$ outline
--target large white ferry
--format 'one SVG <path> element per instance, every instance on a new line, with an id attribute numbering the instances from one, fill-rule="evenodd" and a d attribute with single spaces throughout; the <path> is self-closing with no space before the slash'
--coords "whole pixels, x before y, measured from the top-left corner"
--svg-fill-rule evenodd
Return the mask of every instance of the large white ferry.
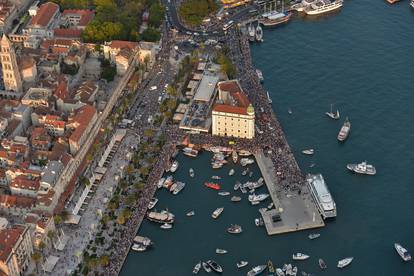
<path id="1" fill-rule="evenodd" d="M 329 218 L 336 217 L 336 205 L 331 195 L 321 174 L 311 175 L 313 174 L 308 174 L 306 178 L 309 187 L 312 195 L 317 204 L 318 209 L 324 219 Z"/>
<path id="2" fill-rule="evenodd" d="M 320 0 L 311 4 L 303 9 L 306 14 L 309 15 L 317 15 L 333 11 L 342 7 L 343 5 L 343 0 L 337 0 L 333 1 L 327 0 Z"/>

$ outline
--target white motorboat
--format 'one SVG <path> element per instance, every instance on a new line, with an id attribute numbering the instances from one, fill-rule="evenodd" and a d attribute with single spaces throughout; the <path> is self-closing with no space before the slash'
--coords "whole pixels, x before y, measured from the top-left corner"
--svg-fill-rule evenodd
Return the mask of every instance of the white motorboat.
<path id="1" fill-rule="evenodd" d="M 236 224 L 232 224 L 227 230 L 228 233 L 233 234 L 238 234 L 242 233 L 242 228 L 241 226 Z"/>
<path id="2" fill-rule="evenodd" d="M 238 155 L 236 150 L 233 150 L 232 153 L 232 159 L 235 164 L 237 163 L 238 159 Z"/>
<path id="3" fill-rule="evenodd" d="M 240 182 L 236 182 L 236 184 L 234 186 L 234 191 L 237 191 L 240 187 L 241 183 Z"/>
<path id="4" fill-rule="evenodd" d="M 256 68 L 256 73 L 260 82 L 263 82 L 264 80 L 263 74 L 261 70 L 257 69 Z"/>
<path id="5" fill-rule="evenodd" d="M 167 211 L 162 211 L 158 213 L 159 212 L 150 211 L 152 212 L 147 213 L 147 218 L 151 221 L 164 224 L 165 223 L 170 223 L 170 224 L 174 223 L 175 218 L 174 214 L 171 213 Z"/>
<path id="6" fill-rule="evenodd" d="M 308 238 L 311 240 L 316 239 L 320 237 L 320 234 L 318 233 L 312 233 L 308 235 Z"/>
<path id="7" fill-rule="evenodd" d="M 324 260 L 320 258 L 318 261 L 319 265 L 319 266 L 322 270 L 327 269 L 327 266 Z"/>
<path id="8" fill-rule="evenodd" d="M 347 164 L 347 168 L 351 171 L 352 171 L 358 174 L 375 175 L 376 173 L 376 169 L 373 165 L 369 164 L 368 165 L 366 161 L 363 162 L 358 164 Z"/>
<path id="9" fill-rule="evenodd" d="M 308 15 L 317 15 L 330 12 L 339 9 L 343 6 L 343 0 L 337 0 L 333 1 L 327 0 L 319 0 L 312 4 L 308 7 L 304 9 L 304 12 Z"/>
<path id="10" fill-rule="evenodd" d="M 231 199 L 232 202 L 240 202 L 241 201 L 241 197 L 237 196 L 233 196 Z"/>
<path id="11" fill-rule="evenodd" d="M 347 138 L 350 132 L 351 128 L 351 124 L 347 116 L 338 134 L 337 139 L 341 142 L 345 141 Z"/>
<path id="12" fill-rule="evenodd" d="M 311 256 L 301 253 L 296 253 L 292 255 L 292 259 L 295 260 L 305 260 L 309 258 Z"/>
<path id="13" fill-rule="evenodd" d="M 325 114 L 332 119 L 337 120 L 340 118 L 339 110 L 337 110 L 335 114 L 333 111 L 333 105 L 331 104 L 330 112 L 326 112 Z"/>
<path id="14" fill-rule="evenodd" d="M 314 153 L 314 149 L 304 149 L 306 150 L 302 150 L 302 153 L 306 155 L 313 155 Z"/>
<path id="15" fill-rule="evenodd" d="M 174 160 L 171 166 L 169 171 L 173 173 L 178 169 L 179 164 L 177 160 Z"/>
<path id="16" fill-rule="evenodd" d="M 132 250 L 139 252 L 142 252 L 147 250 L 147 246 L 146 246 L 142 244 L 135 244 L 135 242 L 132 246 Z"/>
<path id="17" fill-rule="evenodd" d="M 222 273 L 223 271 L 222 267 L 214 261 L 212 260 L 208 260 L 207 263 L 211 268 L 213 270 L 218 273 Z"/>
<path id="18" fill-rule="evenodd" d="M 210 273 L 212 271 L 210 267 L 206 262 L 202 262 L 202 266 L 204 270 L 208 273 Z"/>
<path id="19" fill-rule="evenodd" d="M 224 249 L 217 248 L 215 252 L 218 254 L 226 254 L 228 251 Z"/>
<path id="20" fill-rule="evenodd" d="M 159 227 L 162 229 L 163 229 L 167 230 L 172 228 L 173 227 L 172 224 L 166 223 L 163 224 Z"/>
<path id="21" fill-rule="evenodd" d="M 240 160 L 240 164 L 243 166 L 246 166 L 254 163 L 254 159 L 250 158 L 243 158 Z"/>
<path id="22" fill-rule="evenodd" d="M 272 201 L 267 207 L 268 210 L 272 209 L 274 207 L 274 203 Z"/>
<path id="23" fill-rule="evenodd" d="M 269 194 L 261 194 L 255 195 L 257 194 L 251 194 L 253 195 L 249 195 L 248 198 L 249 201 L 252 202 L 258 201 L 259 202 L 263 201 L 269 197 Z"/>
<path id="24" fill-rule="evenodd" d="M 235 174 L 235 170 L 233 169 L 231 169 L 228 174 L 229 176 L 233 176 Z"/>
<path id="25" fill-rule="evenodd" d="M 263 42 L 263 31 L 259 23 L 256 28 L 256 33 L 255 37 L 258 42 Z"/>
<path id="26" fill-rule="evenodd" d="M 184 189 L 185 185 L 186 184 L 182 182 L 178 182 L 174 184 L 176 184 L 176 186 L 173 190 L 172 192 L 175 196 L 176 195 L 183 189 Z"/>
<path id="27" fill-rule="evenodd" d="M 285 276 L 285 274 L 282 269 L 278 268 L 276 268 L 276 275 L 279 276 Z"/>
<path id="28" fill-rule="evenodd" d="M 186 214 L 187 217 L 190 217 L 195 215 L 195 212 L 192 210 L 187 213 Z"/>
<path id="29" fill-rule="evenodd" d="M 158 181 L 157 186 L 158 189 L 162 188 L 166 179 L 167 178 L 162 177 L 164 178 L 162 178 Z"/>
<path id="30" fill-rule="evenodd" d="M 403 247 L 398 243 L 395 243 L 394 245 L 394 249 L 395 248 L 397 252 L 404 261 L 406 261 L 406 262 L 411 260 L 411 256 L 408 251 L 408 250 Z"/>
<path id="31" fill-rule="evenodd" d="M 212 214 L 212 218 L 217 219 L 221 214 L 224 210 L 224 207 L 219 207 L 221 208 L 217 208 Z"/>
<path id="32" fill-rule="evenodd" d="M 244 260 L 237 262 L 236 266 L 238 267 L 236 268 L 242 268 L 248 265 L 248 261 L 242 261 Z"/>
<path id="33" fill-rule="evenodd" d="M 288 113 L 289 115 L 293 114 L 293 112 L 291 108 L 288 108 Z"/>
<path id="34" fill-rule="evenodd" d="M 253 267 L 250 271 L 247 272 L 247 276 L 254 276 L 258 275 L 264 271 L 267 267 L 267 265 L 261 265 Z"/>
<path id="35" fill-rule="evenodd" d="M 221 196 L 226 196 L 230 195 L 230 192 L 224 191 L 220 192 L 217 194 Z"/>
<path id="36" fill-rule="evenodd" d="M 192 179 L 195 175 L 194 169 L 192 167 L 191 169 L 190 167 L 189 172 L 190 177 L 192 177 Z"/>
<path id="37" fill-rule="evenodd" d="M 148 204 L 148 209 L 150 210 L 154 208 L 158 201 L 158 199 L 154 197 L 154 198 L 151 199 L 149 205 Z"/>
<path id="38" fill-rule="evenodd" d="M 194 274 L 198 274 L 201 268 L 201 261 L 199 262 L 194 266 L 192 274 L 193 273 Z"/>
<path id="39" fill-rule="evenodd" d="M 349 265 L 350 265 L 353 260 L 353 257 L 349 257 L 338 261 L 337 267 L 339 268 L 343 268 Z"/>
<path id="40" fill-rule="evenodd" d="M 137 235 L 137 236 L 134 237 L 133 242 L 137 244 L 141 244 L 148 247 L 148 246 L 152 246 L 153 244 L 153 242 L 147 237 Z"/>
<path id="41" fill-rule="evenodd" d="M 255 221 L 255 225 L 259 227 L 259 226 L 263 226 L 264 224 L 264 222 L 262 218 L 256 218 Z"/>

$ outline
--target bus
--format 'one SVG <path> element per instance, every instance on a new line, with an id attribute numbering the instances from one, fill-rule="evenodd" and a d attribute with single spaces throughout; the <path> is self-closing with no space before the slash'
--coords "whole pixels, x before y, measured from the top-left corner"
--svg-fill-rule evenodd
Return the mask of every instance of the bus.
<path id="1" fill-rule="evenodd" d="M 230 21 L 225 24 L 224 23 L 223 30 L 223 31 L 227 31 L 228 29 L 232 27 L 234 22 L 231 20 Z"/>

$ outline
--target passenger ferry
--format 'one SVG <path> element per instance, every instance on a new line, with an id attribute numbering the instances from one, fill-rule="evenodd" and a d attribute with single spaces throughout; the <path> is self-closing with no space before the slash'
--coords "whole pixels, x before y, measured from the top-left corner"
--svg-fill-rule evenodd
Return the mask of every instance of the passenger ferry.
<path id="1" fill-rule="evenodd" d="M 336 0 L 332 2 L 333 1 L 327 0 L 321 0 L 314 3 L 313 3 L 308 7 L 304 9 L 304 12 L 308 15 L 317 15 L 333 11 L 338 9 L 342 7 L 343 5 L 343 0 Z"/>
<path id="2" fill-rule="evenodd" d="M 306 178 L 307 183 L 310 189 L 312 196 L 317 204 L 318 209 L 324 219 L 329 218 L 336 217 L 336 205 L 331 195 L 321 174 L 311 175 L 313 174 L 308 174 Z"/>
<path id="3" fill-rule="evenodd" d="M 287 22 L 290 20 L 292 14 L 289 12 L 279 12 L 276 11 L 272 12 L 265 13 L 261 16 L 263 17 L 259 19 L 259 24 L 263 24 L 263 26 L 268 27 L 276 26 Z"/>

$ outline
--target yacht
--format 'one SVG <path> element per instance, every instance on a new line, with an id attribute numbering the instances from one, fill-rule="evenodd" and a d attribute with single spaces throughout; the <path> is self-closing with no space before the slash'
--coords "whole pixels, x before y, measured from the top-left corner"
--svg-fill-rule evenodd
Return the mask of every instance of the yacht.
<path id="1" fill-rule="evenodd" d="M 147 214 L 147 218 L 151 221 L 164 224 L 165 223 L 170 223 L 170 224 L 174 223 L 175 215 L 167 211 L 157 212 L 152 211 Z"/>
<path id="2" fill-rule="evenodd" d="M 174 184 L 176 184 L 176 186 L 173 190 L 172 192 L 175 196 L 176 195 L 183 189 L 184 189 L 185 185 L 186 184 L 182 182 L 178 182 Z"/>
<path id="3" fill-rule="evenodd" d="M 263 25 L 265 27 L 271 27 L 286 23 L 287 22 L 290 20 L 292 13 L 290 12 L 282 12 L 272 11 L 274 12 L 270 12 L 262 14 L 262 16 L 259 20 L 259 23 Z"/>
<path id="4" fill-rule="evenodd" d="M 264 80 L 263 74 L 261 70 L 257 69 L 256 68 L 256 73 L 260 82 L 263 82 Z"/>
<path id="5" fill-rule="evenodd" d="M 241 197 L 237 196 L 233 196 L 231 199 L 232 202 L 240 202 L 241 201 Z"/>
<path id="6" fill-rule="evenodd" d="M 153 242 L 147 237 L 137 235 L 137 236 L 134 237 L 133 242 L 136 244 L 140 244 L 148 247 L 153 245 Z"/>
<path id="7" fill-rule="evenodd" d="M 242 228 L 241 226 L 236 224 L 232 224 L 227 230 L 227 232 L 233 234 L 237 234 L 242 233 Z"/>
<path id="8" fill-rule="evenodd" d="M 208 273 L 210 273 L 212 271 L 210 267 L 206 262 L 202 262 L 202 266 L 204 270 Z"/>
<path id="9" fill-rule="evenodd" d="M 313 234 L 309 234 L 308 237 L 310 240 L 316 239 L 320 237 L 320 234 L 318 233 L 311 233 Z"/>
<path id="10" fill-rule="evenodd" d="M 261 265 L 253 267 L 250 271 L 247 272 L 247 276 L 254 276 L 258 275 L 264 271 L 267 267 L 267 265 Z"/>
<path id="11" fill-rule="evenodd" d="M 342 142 L 346 140 L 348 136 L 351 129 L 351 124 L 348 119 L 348 117 L 347 116 L 342 127 L 341 128 L 339 133 L 338 134 L 337 139 Z"/>
<path id="12" fill-rule="evenodd" d="M 237 181 L 235 185 L 234 186 L 234 191 L 236 191 L 241 187 L 241 183 Z"/>
<path id="13" fill-rule="evenodd" d="M 195 175 L 194 169 L 192 167 L 191 169 L 190 167 L 189 172 L 190 177 L 192 177 L 192 179 Z"/>
<path id="14" fill-rule="evenodd" d="M 236 150 L 233 150 L 232 153 L 232 161 L 236 164 L 238 160 L 238 155 Z"/>
<path id="15" fill-rule="evenodd" d="M 161 225 L 160 228 L 166 230 L 170 229 L 174 226 L 171 225 L 173 224 L 165 223 Z"/>
<path id="16" fill-rule="evenodd" d="M 304 9 L 304 12 L 308 15 L 318 15 L 329 12 L 339 9 L 343 6 L 343 0 L 337 0 L 333 1 L 329 0 L 319 0 L 312 4 L 308 7 Z"/>
<path id="17" fill-rule="evenodd" d="M 353 257 L 349 257 L 338 261 L 337 267 L 339 268 L 343 268 L 349 265 L 350 265 L 351 261 L 352 263 Z"/>
<path id="18" fill-rule="evenodd" d="M 263 31 L 260 25 L 260 23 L 259 23 L 256 28 L 255 35 L 256 41 L 261 42 L 263 42 Z"/>
<path id="19" fill-rule="evenodd" d="M 226 196 L 230 195 L 230 192 L 224 191 L 223 192 L 219 192 L 218 195 L 222 196 Z"/>
<path id="20" fill-rule="evenodd" d="M 158 189 L 162 188 L 166 179 L 167 178 L 162 177 L 164 178 L 162 178 L 158 181 L 157 186 Z"/>
<path id="21" fill-rule="evenodd" d="M 237 268 L 241 268 L 247 266 L 248 265 L 248 261 L 242 261 L 244 260 L 237 262 Z"/>
<path id="22" fill-rule="evenodd" d="M 256 31 L 252 23 L 251 22 L 248 28 L 249 41 L 253 42 L 255 39 L 255 34 L 256 36 L 255 31 Z"/>
<path id="23" fill-rule="evenodd" d="M 333 106 L 331 103 L 331 107 L 330 112 L 326 112 L 325 114 L 332 119 L 337 120 L 340 118 L 340 114 L 338 109 L 335 114 L 333 111 Z"/>
<path id="24" fill-rule="evenodd" d="M 256 218 L 255 221 L 255 225 L 259 227 L 259 226 L 263 226 L 264 224 L 264 222 L 262 218 Z"/>
<path id="25" fill-rule="evenodd" d="M 211 268 L 213 270 L 218 273 L 222 273 L 223 271 L 222 267 L 214 261 L 212 260 L 208 260 L 207 263 Z"/>
<path id="26" fill-rule="evenodd" d="M 198 150 L 196 150 L 190 147 L 187 147 L 183 149 L 183 154 L 190 157 L 197 157 L 198 153 Z"/>
<path id="27" fill-rule="evenodd" d="M 292 255 L 292 259 L 295 260 L 305 260 L 309 258 L 311 256 L 301 253 L 296 253 Z"/>
<path id="28" fill-rule="evenodd" d="M 193 273 L 194 274 L 198 274 L 199 270 L 200 272 L 201 266 L 201 261 L 199 262 L 194 266 L 192 274 Z"/>
<path id="29" fill-rule="evenodd" d="M 317 174 L 313 175 L 309 173 L 306 178 L 308 186 L 315 201 L 317 205 L 319 211 L 324 219 L 334 217 L 336 217 L 336 205 L 333 199 L 321 174 Z"/>
<path id="30" fill-rule="evenodd" d="M 304 149 L 306 150 L 302 150 L 302 153 L 306 155 L 313 155 L 314 153 L 314 149 Z"/>
<path id="31" fill-rule="evenodd" d="M 217 208 L 212 214 L 212 218 L 217 219 L 221 214 L 224 210 L 224 207 L 219 207 L 221 208 Z"/>
<path id="32" fill-rule="evenodd" d="M 374 175 L 376 174 L 376 169 L 373 165 L 367 164 L 367 163 L 365 160 L 364 162 L 357 164 L 347 164 L 347 167 L 349 170 L 359 174 Z"/>
<path id="33" fill-rule="evenodd" d="M 133 244 L 132 246 L 132 250 L 139 252 L 142 252 L 147 250 L 147 246 L 140 244 Z"/>
<path id="34" fill-rule="evenodd" d="M 170 172 L 174 173 L 178 168 L 179 164 L 177 160 L 174 160 L 170 168 Z"/>
<path id="35" fill-rule="evenodd" d="M 235 174 L 235 170 L 233 169 L 231 169 L 228 174 L 229 176 L 233 176 Z"/>
<path id="36" fill-rule="evenodd" d="M 269 196 L 269 194 L 257 194 L 259 195 L 254 194 L 253 195 L 249 195 L 248 198 L 249 201 L 252 202 L 256 201 L 260 202 L 268 198 Z"/>
<path id="37" fill-rule="evenodd" d="M 394 249 L 395 248 L 397 252 L 404 261 L 409 261 L 411 260 L 411 256 L 408 251 L 408 250 L 401 246 L 399 243 L 395 243 L 394 245 Z"/>
<path id="38" fill-rule="evenodd" d="M 410 5 L 414 10 L 414 0 L 411 0 Z"/>
<path id="39" fill-rule="evenodd" d="M 217 248 L 215 252 L 217 253 L 215 254 L 226 254 L 228 251 L 224 249 Z"/>
<path id="40" fill-rule="evenodd" d="M 327 266 L 323 259 L 320 258 L 318 261 L 319 265 L 319 267 L 323 270 L 327 268 Z"/>
<path id="41" fill-rule="evenodd" d="M 186 214 L 187 217 L 190 217 L 195 215 L 195 211 L 191 210 L 193 211 L 190 211 L 187 213 Z"/>
<path id="42" fill-rule="evenodd" d="M 154 197 L 154 198 L 151 199 L 149 205 L 148 204 L 148 208 L 150 211 L 153 207 L 154 208 L 158 201 L 158 199 Z"/>
<path id="43" fill-rule="evenodd" d="M 254 163 L 254 159 L 248 158 L 243 158 L 240 160 L 240 163 L 242 166 L 246 166 Z"/>

